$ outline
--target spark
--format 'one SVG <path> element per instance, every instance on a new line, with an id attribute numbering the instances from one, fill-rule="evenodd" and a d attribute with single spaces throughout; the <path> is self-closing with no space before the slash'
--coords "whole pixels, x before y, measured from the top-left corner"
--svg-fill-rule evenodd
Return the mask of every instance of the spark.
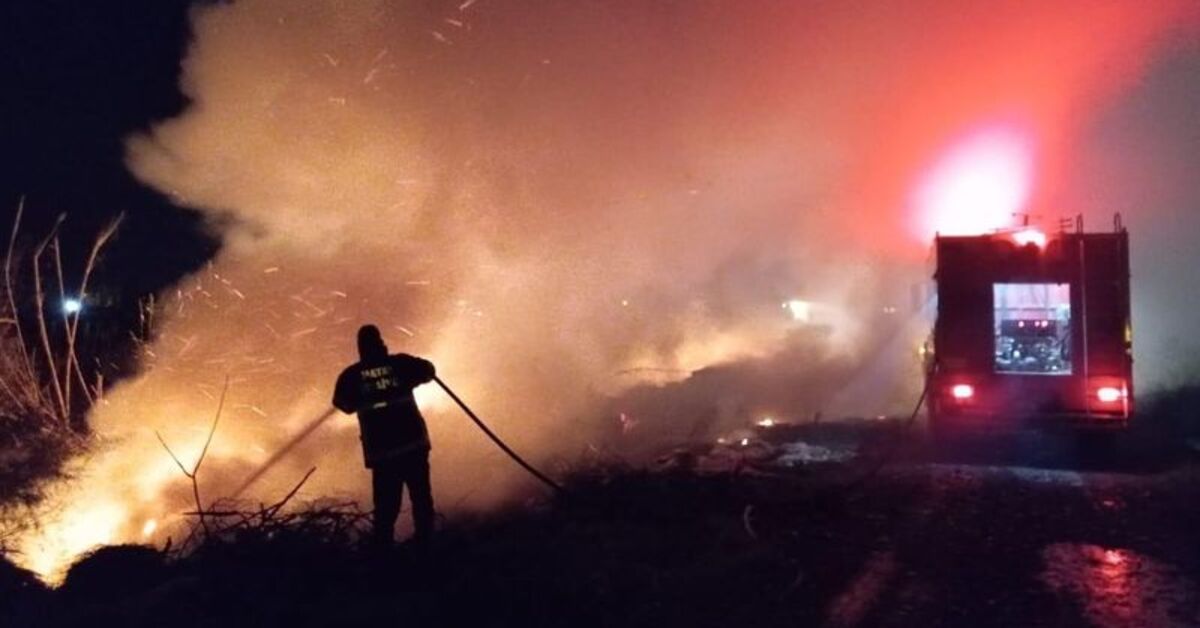
<path id="1" fill-rule="evenodd" d="M 327 313 L 326 311 L 313 304 L 299 295 L 292 295 L 290 298 L 310 308 L 316 316 L 321 316 Z"/>
<path id="2" fill-rule="evenodd" d="M 251 404 L 239 404 L 233 407 L 237 409 L 245 409 L 250 411 L 264 418 L 268 417 L 267 413 L 262 410 L 256 406 Z"/>
<path id="3" fill-rule="evenodd" d="M 144 523 L 142 530 L 142 534 L 143 538 L 147 538 L 154 534 L 155 531 L 157 530 L 158 524 L 157 520 L 153 519 L 149 519 Z"/>
<path id="4" fill-rule="evenodd" d="M 322 55 L 326 60 L 330 66 L 335 67 L 339 67 L 339 61 L 328 53 L 322 53 Z"/>
<path id="5" fill-rule="evenodd" d="M 478 0 L 466 0 L 458 7 L 460 11 L 464 11 L 468 8 L 472 6 Z"/>
<path id="6" fill-rule="evenodd" d="M 291 339 L 294 339 L 309 335 L 317 331 L 317 327 L 311 327 L 293 333 L 290 336 Z"/>
<path id="7" fill-rule="evenodd" d="M 452 42 L 444 35 L 438 31 L 430 31 L 434 38 L 441 43 L 449 45 L 452 45 Z"/>
<path id="8" fill-rule="evenodd" d="M 394 327 L 403 333 L 411 337 L 415 336 L 414 332 L 403 326 L 399 325 L 394 325 Z"/>

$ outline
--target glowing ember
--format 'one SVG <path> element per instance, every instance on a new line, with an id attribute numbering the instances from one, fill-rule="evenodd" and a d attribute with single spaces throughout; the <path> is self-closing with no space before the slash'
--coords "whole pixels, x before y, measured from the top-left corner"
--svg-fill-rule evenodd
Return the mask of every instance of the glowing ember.
<path id="1" fill-rule="evenodd" d="M 757 425 L 761 427 L 768 428 L 772 427 L 776 425 L 776 421 L 771 417 L 765 417 L 757 422 Z"/>
<path id="2" fill-rule="evenodd" d="M 144 523 L 142 530 L 142 537 L 147 538 L 151 537 L 158 528 L 158 523 L 156 519 L 149 519 Z"/>

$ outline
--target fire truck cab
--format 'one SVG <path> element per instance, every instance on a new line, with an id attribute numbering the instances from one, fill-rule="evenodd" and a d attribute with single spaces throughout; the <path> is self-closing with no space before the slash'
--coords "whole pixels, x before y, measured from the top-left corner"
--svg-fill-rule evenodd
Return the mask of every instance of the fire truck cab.
<path id="1" fill-rule="evenodd" d="M 1073 227 L 1052 235 L 1028 228 L 977 236 L 939 236 L 935 241 L 937 313 L 926 372 L 930 425 L 935 432 L 972 425 L 1003 427 L 1055 422 L 1091 427 L 1126 428 L 1133 413 L 1132 344 L 1128 234 L 1116 216 L 1112 233 L 1084 233 L 1081 219 L 1075 219 Z"/>

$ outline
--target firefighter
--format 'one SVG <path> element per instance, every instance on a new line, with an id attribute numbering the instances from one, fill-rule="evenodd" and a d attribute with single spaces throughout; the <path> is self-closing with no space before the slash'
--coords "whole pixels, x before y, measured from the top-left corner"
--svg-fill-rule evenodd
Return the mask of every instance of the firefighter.
<path id="1" fill-rule="evenodd" d="M 429 454 L 431 447 L 426 425 L 413 396 L 415 387 L 433 380 L 436 371 L 432 362 L 406 354 L 389 354 L 378 327 L 367 324 L 359 329 L 357 339 L 360 361 L 346 368 L 337 379 L 332 404 L 344 413 L 356 412 L 360 426 L 365 465 L 372 473 L 372 489 L 374 505 L 372 544 L 378 547 L 390 547 L 393 541 L 394 526 L 400 511 L 403 487 L 407 486 L 412 506 L 415 545 L 427 548 L 434 526 L 434 510 L 430 483 Z"/>

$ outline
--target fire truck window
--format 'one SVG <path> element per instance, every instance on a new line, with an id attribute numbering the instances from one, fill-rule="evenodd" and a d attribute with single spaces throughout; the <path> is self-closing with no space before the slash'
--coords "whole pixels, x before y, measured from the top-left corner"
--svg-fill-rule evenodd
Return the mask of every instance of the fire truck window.
<path id="1" fill-rule="evenodd" d="M 994 283 L 994 368 L 996 373 L 1010 373 L 1056 375 L 1070 375 L 1072 371 L 1071 336 L 1070 285 L 1065 284 Z"/>

